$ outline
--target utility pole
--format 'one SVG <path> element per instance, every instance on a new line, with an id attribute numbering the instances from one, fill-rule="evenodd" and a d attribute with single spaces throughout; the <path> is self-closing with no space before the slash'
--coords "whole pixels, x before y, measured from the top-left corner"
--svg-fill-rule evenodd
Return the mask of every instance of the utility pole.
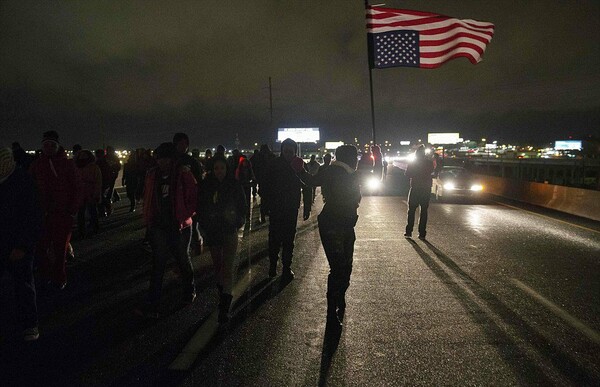
<path id="1" fill-rule="evenodd" d="M 272 84 L 271 77 L 269 77 L 269 98 L 270 108 L 269 106 L 270 114 L 270 125 L 272 128 L 273 120 L 273 114 L 272 95 Z"/>

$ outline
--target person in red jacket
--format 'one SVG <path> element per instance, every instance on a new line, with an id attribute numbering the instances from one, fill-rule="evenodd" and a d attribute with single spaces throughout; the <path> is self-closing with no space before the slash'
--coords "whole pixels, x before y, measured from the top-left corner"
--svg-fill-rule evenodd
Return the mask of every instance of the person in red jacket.
<path id="1" fill-rule="evenodd" d="M 153 255 L 153 265 L 148 296 L 146 304 L 138 313 L 150 318 L 158 318 L 158 307 L 161 295 L 163 278 L 167 260 L 171 257 L 175 259 L 179 267 L 183 284 L 183 302 L 192 303 L 196 297 L 194 277 L 189 248 L 192 234 L 192 218 L 195 214 L 197 199 L 197 185 L 194 177 L 189 167 L 177 163 L 177 155 L 175 145 L 171 143 L 163 143 L 153 152 L 158 166 L 148 171 L 145 182 L 143 214 Z"/>
<path id="2" fill-rule="evenodd" d="M 81 196 L 81 182 L 73 160 L 68 159 L 64 149 L 59 146 L 59 137 L 56 131 L 47 131 L 43 135 L 41 156 L 32 163 L 30 170 L 38 188 L 42 212 L 44 216 L 44 224 L 42 236 L 36 250 L 36 254 L 43 277 L 52 285 L 61 290 L 67 285 L 66 261 L 66 254 L 71 237 L 74 218 L 80 206 Z"/>

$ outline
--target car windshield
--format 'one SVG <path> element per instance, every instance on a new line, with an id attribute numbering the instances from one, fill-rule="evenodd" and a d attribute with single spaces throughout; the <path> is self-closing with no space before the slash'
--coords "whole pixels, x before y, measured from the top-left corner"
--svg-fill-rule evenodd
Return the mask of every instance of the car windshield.
<path id="1" fill-rule="evenodd" d="M 466 170 L 462 168 L 454 168 L 450 169 L 446 169 L 441 172 L 440 177 L 443 179 L 466 179 L 470 178 L 470 173 Z"/>

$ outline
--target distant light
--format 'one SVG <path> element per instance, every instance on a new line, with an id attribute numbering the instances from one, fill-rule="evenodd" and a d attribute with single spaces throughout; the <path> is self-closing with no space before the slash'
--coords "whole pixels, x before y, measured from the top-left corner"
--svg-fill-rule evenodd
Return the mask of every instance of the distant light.
<path id="1" fill-rule="evenodd" d="M 445 189 L 450 190 L 454 190 L 455 188 L 455 187 L 454 183 L 449 182 L 449 183 L 444 184 L 443 187 Z"/>
<path id="2" fill-rule="evenodd" d="M 380 180 L 375 177 L 372 177 L 368 179 L 367 184 L 368 188 L 372 190 L 376 190 L 380 188 L 382 183 L 381 182 Z"/>
<path id="3" fill-rule="evenodd" d="M 470 187 L 470 190 L 475 191 L 481 191 L 483 190 L 483 186 L 481 185 L 475 184 Z"/>

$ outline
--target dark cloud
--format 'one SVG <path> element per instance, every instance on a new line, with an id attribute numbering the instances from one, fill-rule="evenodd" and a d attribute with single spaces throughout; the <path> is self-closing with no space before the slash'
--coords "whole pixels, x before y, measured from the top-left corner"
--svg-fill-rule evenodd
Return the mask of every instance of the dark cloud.
<path id="1" fill-rule="evenodd" d="M 0 46 L 4 54 L 0 60 L 1 143 L 18 139 L 32 147 L 43 130 L 50 127 L 60 130 L 65 141 L 101 145 L 103 140 L 119 146 L 149 146 L 168 138 L 175 130 L 187 130 L 199 146 L 222 142 L 231 145 L 236 132 L 247 143 L 270 139 L 268 77 L 273 79 L 274 126 L 321 126 L 325 138 L 350 140 L 357 135 L 366 141 L 370 135 L 370 112 L 363 2 L 346 0 L 291 2 L 272 1 L 187 2 L 139 1 L 32 2 L 17 0 L 0 2 Z M 495 22 L 497 31 L 481 63 L 475 66 L 461 58 L 434 70 L 399 68 L 373 71 L 378 139 L 417 138 L 429 130 L 453 130 L 472 137 L 483 136 L 513 141 L 534 139 L 544 141 L 567 135 L 599 134 L 600 78 L 600 4 L 596 1 L 390 1 L 387 6 L 426 10 L 453 16 Z"/>

